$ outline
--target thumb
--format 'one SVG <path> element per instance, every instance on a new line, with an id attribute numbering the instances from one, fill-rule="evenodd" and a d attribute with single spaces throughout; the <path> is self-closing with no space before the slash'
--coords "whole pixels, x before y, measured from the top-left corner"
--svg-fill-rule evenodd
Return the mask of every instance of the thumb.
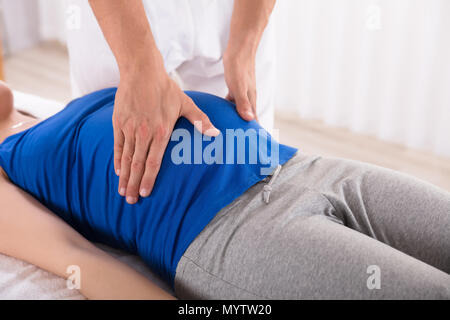
<path id="1" fill-rule="evenodd" d="M 213 137 L 219 136 L 220 132 L 217 128 L 214 127 L 209 118 L 209 117 L 198 108 L 191 99 L 187 99 L 187 100 L 182 107 L 181 114 L 184 117 L 194 125 L 197 130 L 203 134 Z"/>
<path id="2" fill-rule="evenodd" d="M 251 103 L 247 95 L 248 94 L 242 93 L 237 96 L 235 100 L 236 100 L 236 107 L 237 111 L 241 117 L 242 118 L 247 121 L 251 121 L 255 119 L 256 117 L 253 111 L 253 108 Z"/>

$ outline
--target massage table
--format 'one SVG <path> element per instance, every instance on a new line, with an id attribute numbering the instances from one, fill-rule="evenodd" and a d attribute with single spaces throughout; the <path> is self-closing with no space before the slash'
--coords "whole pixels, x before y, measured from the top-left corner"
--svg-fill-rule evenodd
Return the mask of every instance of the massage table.
<path id="1" fill-rule="evenodd" d="M 30 264 L 5 255 L 0 254 L 0 300 L 9 299 L 75 299 L 79 300 L 86 298 L 77 290 L 67 289 L 66 280 L 59 277 Z M 14 96 L 15 100 L 14 105 L 16 109 L 26 112 L 42 119 L 47 118 L 61 110 L 65 105 L 59 102 L 45 99 L 37 96 L 14 91 Z M 96 244 L 99 247 L 113 256 L 132 267 L 143 274 L 150 280 L 166 291 L 174 295 L 174 291 L 149 269 L 139 257 L 131 255 L 125 252 L 102 245 Z M 81 277 L 81 286 L 83 285 Z"/>

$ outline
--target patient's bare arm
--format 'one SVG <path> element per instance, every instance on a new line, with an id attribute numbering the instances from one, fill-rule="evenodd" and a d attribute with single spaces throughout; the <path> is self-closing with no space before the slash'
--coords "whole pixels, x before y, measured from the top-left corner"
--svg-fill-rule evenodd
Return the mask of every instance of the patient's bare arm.
<path id="1" fill-rule="evenodd" d="M 175 299 L 133 269 L 96 247 L 32 197 L 14 185 L 8 180 L 4 172 L 0 167 L 0 253 L 8 255 L 26 261 L 64 278 L 68 277 L 67 268 L 72 265 L 80 267 L 80 292 L 90 299 Z"/>

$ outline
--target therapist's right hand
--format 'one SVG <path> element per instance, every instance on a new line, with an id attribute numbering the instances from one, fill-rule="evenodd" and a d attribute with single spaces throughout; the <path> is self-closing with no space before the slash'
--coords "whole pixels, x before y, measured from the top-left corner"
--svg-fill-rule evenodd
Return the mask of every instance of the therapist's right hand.
<path id="1" fill-rule="evenodd" d="M 220 134 L 207 117 L 167 74 L 163 68 L 148 70 L 144 68 L 124 77 L 120 82 L 116 95 L 113 116 L 114 140 L 114 165 L 116 173 L 119 177 L 119 193 L 124 196 L 129 204 L 135 204 L 140 197 L 146 197 L 150 195 L 159 171 L 163 156 L 176 121 L 182 116 L 189 120 L 201 133 L 211 136 L 216 136 Z"/>

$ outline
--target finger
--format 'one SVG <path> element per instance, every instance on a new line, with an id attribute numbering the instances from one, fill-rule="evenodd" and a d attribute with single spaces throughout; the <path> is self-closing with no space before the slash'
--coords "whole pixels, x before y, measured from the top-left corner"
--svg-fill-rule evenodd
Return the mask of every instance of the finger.
<path id="1" fill-rule="evenodd" d="M 135 140 L 133 132 L 124 132 L 125 138 L 124 146 L 121 161 L 121 165 L 119 183 L 119 192 L 122 196 L 126 196 L 126 191 L 129 178 L 130 174 L 130 168 L 132 161 L 134 152 L 135 144 Z"/>
<path id="2" fill-rule="evenodd" d="M 255 120 L 258 121 L 259 121 L 257 113 L 257 95 L 256 90 L 249 90 L 248 95 L 249 100 L 252 107 L 252 111 L 255 117 Z"/>
<path id="3" fill-rule="evenodd" d="M 138 201 L 139 193 L 139 189 L 144 172 L 145 168 L 145 163 L 148 155 L 150 142 L 150 135 L 146 132 L 150 129 L 144 128 L 138 132 L 137 132 L 135 140 L 135 148 L 132 162 L 130 168 L 130 176 L 127 184 L 126 195 L 126 201 L 130 204 L 134 204 Z M 145 131 L 145 133 L 141 132 Z"/>
<path id="4" fill-rule="evenodd" d="M 151 143 L 148 155 L 145 166 L 145 170 L 142 179 L 140 187 L 140 194 L 142 197 L 146 197 L 150 195 L 153 189 L 157 176 L 159 172 L 162 160 L 168 141 L 168 134 L 165 135 L 160 133 L 155 135 L 155 136 Z"/>
<path id="5" fill-rule="evenodd" d="M 248 96 L 247 92 L 240 92 L 236 97 L 236 107 L 237 111 L 241 117 L 242 118 L 247 121 L 250 121 L 255 119 L 255 115 L 253 111 L 252 105 Z"/>
<path id="6" fill-rule="evenodd" d="M 225 99 L 229 101 L 234 102 L 235 101 L 234 98 L 231 93 L 228 93 Z"/>
<path id="7" fill-rule="evenodd" d="M 214 127 L 210 120 L 208 116 L 199 109 L 193 102 L 189 97 L 182 107 L 182 111 L 181 115 L 187 119 L 194 125 L 197 130 L 203 134 L 213 137 L 219 136 L 220 132 L 217 128 Z"/>
<path id="8" fill-rule="evenodd" d="M 114 136 L 114 168 L 116 175 L 120 176 L 121 161 L 123 152 L 124 142 L 125 139 L 123 133 L 121 129 L 115 126 L 113 126 Z"/>

